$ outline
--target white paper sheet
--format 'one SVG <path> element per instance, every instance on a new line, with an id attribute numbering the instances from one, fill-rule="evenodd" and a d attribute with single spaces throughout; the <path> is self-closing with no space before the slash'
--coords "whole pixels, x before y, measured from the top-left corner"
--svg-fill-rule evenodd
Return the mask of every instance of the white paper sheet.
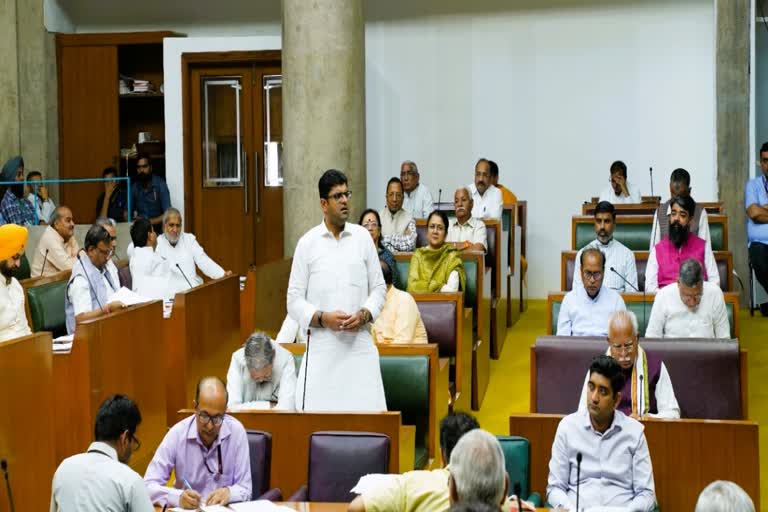
<path id="1" fill-rule="evenodd" d="M 234 412 L 239 411 L 262 410 L 271 410 L 271 403 L 268 401 L 252 401 L 246 403 L 238 404 L 228 408 L 229 410 Z"/>
<path id="2" fill-rule="evenodd" d="M 127 306 L 130 306 L 149 302 L 153 299 L 146 298 L 139 295 L 125 287 L 122 287 L 107 298 L 107 302 L 120 302 Z"/>
<path id="3" fill-rule="evenodd" d="M 283 506 L 279 506 L 267 500 L 258 500 L 256 501 L 230 504 L 228 507 L 218 505 L 206 506 L 201 507 L 199 510 L 203 512 L 284 512 L 295 512 L 295 509 Z M 175 512 L 190 512 L 177 506 L 168 510 Z"/>
<path id="4" fill-rule="evenodd" d="M 388 485 L 399 475 L 389 474 L 367 474 L 360 478 L 357 484 L 351 489 L 350 493 L 362 494 L 379 488 L 386 485 Z"/>

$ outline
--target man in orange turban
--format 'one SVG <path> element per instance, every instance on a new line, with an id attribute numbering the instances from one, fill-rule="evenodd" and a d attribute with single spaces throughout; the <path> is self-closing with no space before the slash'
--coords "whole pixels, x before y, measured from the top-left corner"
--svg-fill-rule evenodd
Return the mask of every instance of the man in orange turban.
<path id="1" fill-rule="evenodd" d="M 3 274 L 0 278 L 0 342 L 31 334 L 25 311 L 25 296 L 24 291 L 17 279 L 13 277 L 13 271 L 20 267 L 21 258 L 24 252 L 28 235 L 27 228 L 14 224 L 0 225 L 0 274 Z"/>

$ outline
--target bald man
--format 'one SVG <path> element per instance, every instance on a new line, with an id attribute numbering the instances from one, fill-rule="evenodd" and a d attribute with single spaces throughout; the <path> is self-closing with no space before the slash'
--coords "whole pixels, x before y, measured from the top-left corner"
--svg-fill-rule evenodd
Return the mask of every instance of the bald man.
<path id="1" fill-rule="evenodd" d="M 475 218 L 471 215 L 474 204 L 471 193 L 468 187 L 459 187 L 454 194 L 454 203 L 455 217 L 450 217 L 446 241 L 452 243 L 455 247 L 461 251 L 466 250 L 474 250 L 486 252 L 487 247 L 487 233 L 485 225 L 482 219 Z"/>
<path id="2" fill-rule="evenodd" d="M 11 339 L 31 334 L 25 311 L 25 295 L 22 287 L 12 273 L 20 266 L 21 257 L 24 251 L 28 235 L 27 228 L 13 224 L 0 225 L 0 272 L 2 276 L 0 280 L 0 342 Z"/>
<path id="3" fill-rule="evenodd" d="M 74 236 L 74 230 L 75 224 L 71 210 L 65 206 L 61 206 L 55 209 L 50 219 L 50 225 L 46 227 L 35 250 L 31 268 L 31 277 L 49 276 L 67 270 L 71 270 L 77 259 L 77 254 L 79 250 L 79 246 Z"/>
<path id="4" fill-rule="evenodd" d="M 605 353 L 618 361 L 624 375 L 624 385 L 621 391 L 621 400 L 617 407 L 621 412 L 636 419 L 644 416 L 675 419 L 680 418 L 680 410 L 668 372 L 663 362 L 658 356 L 644 350 L 638 343 L 638 325 L 636 316 L 632 311 L 621 310 L 610 315 L 607 340 L 609 347 Z M 579 410 L 583 412 L 586 408 L 589 374 L 588 372 L 579 404 Z"/>
<path id="5" fill-rule="evenodd" d="M 178 507 L 195 510 L 204 505 L 220 505 L 251 500 L 252 487 L 248 443 L 245 430 L 240 422 L 225 413 L 228 400 L 225 384 L 218 377 L 205 377 L 198 382 L 194 402 L 195 414 L 183 420 L 172 427 L 158 448 L 146 472 L 144 480 L 153 503 L 160 506 Z M 176 472 L 173 487 L 166 487 L 172 472 Z"/>

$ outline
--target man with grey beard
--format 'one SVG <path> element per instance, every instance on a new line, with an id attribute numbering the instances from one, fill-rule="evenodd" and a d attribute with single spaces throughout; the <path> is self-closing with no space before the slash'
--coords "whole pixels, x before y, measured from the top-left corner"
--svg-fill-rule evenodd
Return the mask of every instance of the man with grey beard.
<path id="1" fill-rule="evenodd" d="M 200 269 L 206 276 L 212 279 L 217 279 L 231 274 L 230 270 L 226 271 L 208 256 L 193 234 L 183 232 L 181 212 L 174 208 L 168 208 L 163 215 L 163 234 L 157 238 L 156 252 L 168 261 L 168 265 L 171 271 L 169 282 L 170 291 L 174 294 L 202 284 L 203 280 L 197 274 L 196 268 Z"/>

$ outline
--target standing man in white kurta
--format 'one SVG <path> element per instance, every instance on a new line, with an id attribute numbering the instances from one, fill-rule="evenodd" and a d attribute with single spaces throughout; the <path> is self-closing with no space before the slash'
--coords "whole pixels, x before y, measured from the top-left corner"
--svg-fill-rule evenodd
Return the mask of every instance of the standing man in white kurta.
<path id="1" fill-rule="evenodd" d="M 317 411 L 386 411 L 386 404 L 379 364 L 378 351 L 374 345 L 367 325 L 377 317 L 385 301 L 386 289 L 376 249 L 368 232 L 361 226 L 348 223 L 350 194 L 346 176 L 338 170 L 327 170 L 319 180 L 320 205 L 324 215 L 323 222 L 310 230 L 299 240 L 294 255 L 287 296 L 287 312 L 299 325 L 301 332 L 311 328 L 311 337 L 299 371 L 296 389 L 296 410 Z M 306 400 L 304 400 L 304 382 L 306 378 Z"/>

